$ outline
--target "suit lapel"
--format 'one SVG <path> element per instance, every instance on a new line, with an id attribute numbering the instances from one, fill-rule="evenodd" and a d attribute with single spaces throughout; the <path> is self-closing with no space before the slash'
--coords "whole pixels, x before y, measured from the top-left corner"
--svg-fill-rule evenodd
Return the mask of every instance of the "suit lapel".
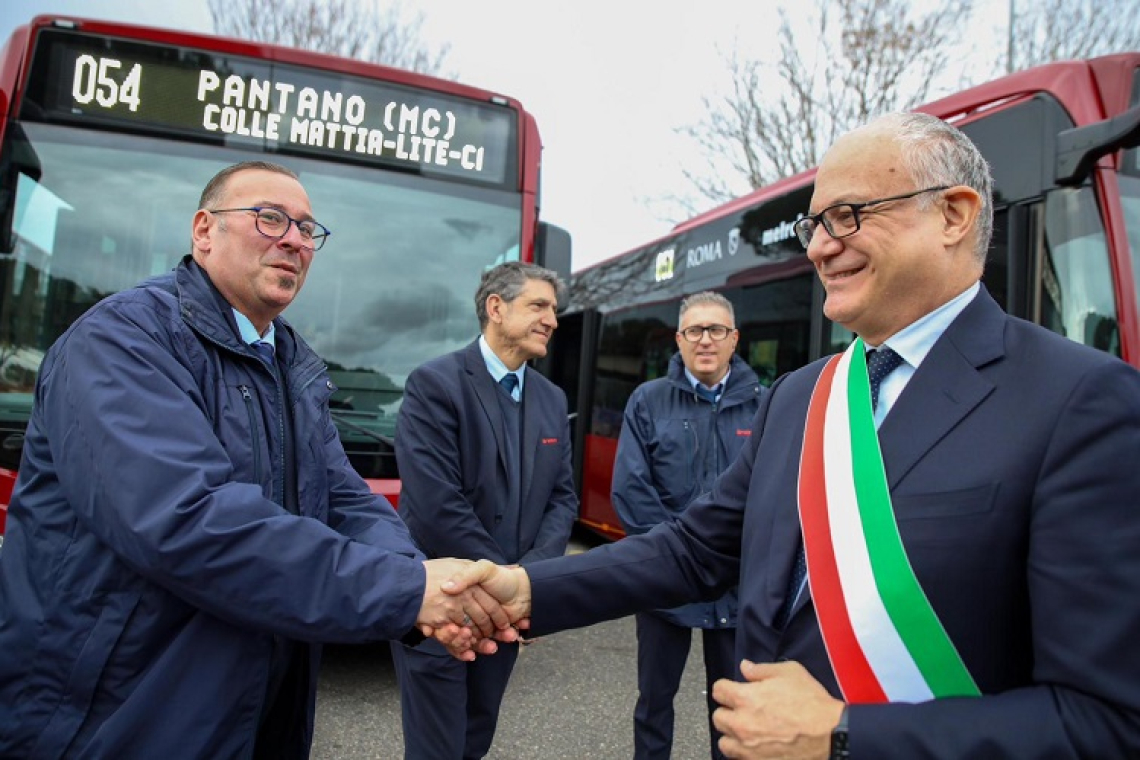
<path id="1" fill-rule="evenodd" d="M 520 455 L 522 470 L 520 485 L 521 505 L 527 505 L 540 434 L 541 402 L 539 396 L 538 383 L 535 379 L 535 373 L 528 367 L 524 367 L 525 381 L 523 386 L 524 392 L 522 407 L 523 437 Z"/>
<path id="2" fill-rule="evenodd" d="M 499 408 L 496 395 L 499 391 L 494 380 L 488 371 L 477 341 L 469 346 L 464 355 L 465 369 L 468 381 L 471 383 L 495 438 L 499 460 L 503 467 L 507 469 L 506 453 L 502 415 Z"/>
<path id="3" fill-rule="evenodd" d="M 993 391 L 993 384 L 978 372 L 978 368 L 1002 357 L 1005 315 L 984 289 L 979 294 L 940 337 L 913 376 L 881 426 L 879 435 L 889 486 L 892 490 L 921 459 Z"/>

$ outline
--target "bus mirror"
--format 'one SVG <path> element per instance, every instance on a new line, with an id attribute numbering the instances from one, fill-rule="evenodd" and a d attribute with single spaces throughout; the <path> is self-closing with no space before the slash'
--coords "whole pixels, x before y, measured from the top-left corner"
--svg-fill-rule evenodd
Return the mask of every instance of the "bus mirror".
<path id="1" fill-rule="evenodd" d="M 568 231 L 560 227 L 540 221 L 535 248 L 535 262 L 541 266 L 552 270 L 558 274 L 564 281 L 569 282 L 571 270 L 571 237 Z"/>
<path id="2" fill-rule="evenodd" d="M 1058 134 L 1055 166 L 1056 184 L 1066 186 L 1078 185 L 1088 177 L 1099 158 L 1120 149 L 1140 146 L 1140 106 L 1136 106 L 1113 118 L 1101 122 L 1063 131 Z"/>

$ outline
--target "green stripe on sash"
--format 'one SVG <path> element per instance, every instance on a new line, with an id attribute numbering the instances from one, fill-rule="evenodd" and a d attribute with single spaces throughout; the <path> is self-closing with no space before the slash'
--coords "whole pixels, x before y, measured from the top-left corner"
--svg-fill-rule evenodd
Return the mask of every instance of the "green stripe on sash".
<path id="1" fill-rule="evenodd" d="M 979 691 L 915 577 L 902 543 L 892 506 L 872 411 L 869 404 L 870 392 L 864 344 L 860 338 L 851 358 L 847 392 L 852 446 L 852 465 L 858 505 L 875 582 L 884 605 L 901 638 L 936 698 L 952 696 L 981 696 Z"/>

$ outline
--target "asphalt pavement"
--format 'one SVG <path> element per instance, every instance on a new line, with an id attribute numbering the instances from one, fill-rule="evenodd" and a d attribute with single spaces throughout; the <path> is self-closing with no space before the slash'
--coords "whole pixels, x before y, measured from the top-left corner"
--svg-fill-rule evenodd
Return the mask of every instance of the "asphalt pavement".
<path id="1" fill-rule="evenodd" d="M 636 676 L 636 641 L 633 618 L 626 618 L 549 636 L 522 648 L 502 708 L 498 730 L 488 760 L 618 760 L 632 757 L 632 714 L 637 695 Z M 387 645 L 326 647 L 319 685 L 313 760 L 400 760 L 403 756 L 399 695 Z M 674 760 L 697 760 L 710 756 L 700 637 L 695 634 L 688 664 L 676 702 Z M 594 541 L 585 535 L 575 537 L 571 550 L 580 550 Z"/>

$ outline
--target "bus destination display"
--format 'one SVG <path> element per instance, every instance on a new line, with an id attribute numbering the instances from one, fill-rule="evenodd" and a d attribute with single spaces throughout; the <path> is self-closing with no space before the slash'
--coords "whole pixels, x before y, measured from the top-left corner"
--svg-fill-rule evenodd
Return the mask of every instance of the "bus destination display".
<path id="1" fill-rule="evenodd" d="M 270 149 L 412 167 L 421 172 L 501 185 L 511 182 L 517 120 L 513 110 L 395 84 L 278 63 L 132 41 L 103 39 L 52 30 L 41 35 L 25 99 L 37 105 L 46 120 L 78 118 L 172 130 L 225 140 L 255 140 Z"/>

